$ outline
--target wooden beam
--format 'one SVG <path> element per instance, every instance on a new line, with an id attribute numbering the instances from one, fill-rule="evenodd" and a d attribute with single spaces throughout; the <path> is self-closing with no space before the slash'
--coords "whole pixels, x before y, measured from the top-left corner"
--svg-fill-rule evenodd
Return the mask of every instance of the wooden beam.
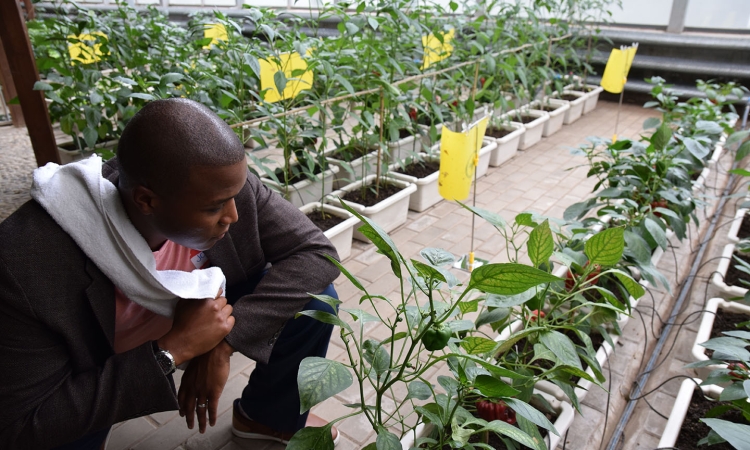
<path id="1" fill-rule="evenodd" d="M 17 94 L 7 58 L 2 44 L 2 40 L 0 38 L 0 84 L 2 84 L 2 90 L 6 103 L 15 98 Z M 25 122 L 23 116 L 21 105 L 15 104 L 17 105 L 7 105 L 11 116 L 13 127 L 25 127 Z"/>
<path id="2" fill-rule="evenodd" d="M 3 19 L 0 28 L 0 37 L 8 62 L 12 78 L 14 82 L 38 165 L 41 166 L 49 162 L 61 163 L 44 96 L 42 91 L 34 91 L 33 86 L 39 78 L 34 56 L 21 8 L 17 1 L 0 0 L 0 15 Z"/>

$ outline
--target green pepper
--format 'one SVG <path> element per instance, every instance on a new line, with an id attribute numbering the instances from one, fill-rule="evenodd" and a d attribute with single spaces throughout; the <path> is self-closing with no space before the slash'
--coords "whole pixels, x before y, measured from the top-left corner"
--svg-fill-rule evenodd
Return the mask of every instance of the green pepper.
<path id="1" fill-rule="evenodd" d="M 424 332 L 421 340 L 423 344 L 428 351 L 435 351 L 443 349 L 447 344 L 452 334 L 450 328 L 444 324 L 437 325 L 434 325 Z"/>

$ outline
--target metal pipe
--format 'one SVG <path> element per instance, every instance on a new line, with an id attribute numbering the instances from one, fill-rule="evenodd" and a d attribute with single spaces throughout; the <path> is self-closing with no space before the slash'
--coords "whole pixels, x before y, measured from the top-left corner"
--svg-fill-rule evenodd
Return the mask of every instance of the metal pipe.
<path id="1" fill-rule="evenodd" d="M 616 450 L 621 437 L 633 412 L 639 397 L 648 382 L 652 370 L 670 334 L 674 320 L 679 313 L 685 300 L 690 293 L 693 282 L 701 265 L 702 260 L 708 244 L 708 239 L 704 239 L 701 243 L 686 280 L 681 289 L 677 300 L 670 313 L 669 317 L 645 368 L 630 396 L 627 406 L 614 431 L 606 450 Z M 716 211 L 713 216 L 705 236 L 712 236 L 733 184 L 735 175 L 731 174 L 723 193 Z M 733 169 L 737 167 L 736 160 L 732 165 Z"/>

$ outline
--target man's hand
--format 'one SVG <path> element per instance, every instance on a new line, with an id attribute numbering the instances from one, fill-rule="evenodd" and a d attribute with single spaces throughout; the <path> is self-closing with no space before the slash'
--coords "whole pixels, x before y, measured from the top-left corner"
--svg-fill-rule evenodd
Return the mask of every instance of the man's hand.
<path id="1" fill-rule="evenodd" d="M 206 431 L 206 411 L 208 410 L 209 425 L 214 426 L 216 422 L 218 402 L 228 378 L 230 366 L 230 357 L 234 350 L 226 341 L 222 340 L 214 349 L 191 360 L 183 375 L 178 394 L 179 409 L 180 415 L 185 417 L 189 429 L 193 429 L 195 414 L 197 414 L 200 434 Z"/>
<path id="2" fill-rule="evenodd" d="M 168 333 L 157 341 L 159 347 L 170 352 L 175 360 L 175 365 L 179 365 L 207 352 L 217 346 L 229 333 L 233 327 L 235 319 L 232 315 L 232 308 L 219 290 L 216 299 L 184 299 L 179 301 L 176 307 L 172 328 Z"/>

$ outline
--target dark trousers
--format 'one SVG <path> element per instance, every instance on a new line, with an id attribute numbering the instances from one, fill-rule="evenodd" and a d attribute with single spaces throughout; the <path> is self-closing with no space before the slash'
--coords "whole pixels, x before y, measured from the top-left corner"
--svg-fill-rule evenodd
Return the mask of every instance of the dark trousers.
<path id="1" fill-rule="evenodd" d="M 275 430 L 285 432 L 294 432 L 304 427 L 309 413 L 299 415 L 300 403 L 297 381 L 298 368 L 302 360 L 309 356 L 325 357 L 332 332 L 333 326 L 305 316 L 289 320 L 276 341 L 268 364 L 257 363 L 240 400 L 242 408 L 250 418 Z M 87 435 L 77 441 L 55 449 L 56 450 L 98 450 L 106 439 L 110 428 Z M 253 292 L 259 280 L 254 280 L 243 285 L 228 287 L 228 301 L 232 304 L 240 297 Z M 313 299 L 304 306 L 302 310 L 317 310 L 336 314 L 330 306 L 316 299 Z M 339 298 L 332 283 L 321 294 Z"/>

